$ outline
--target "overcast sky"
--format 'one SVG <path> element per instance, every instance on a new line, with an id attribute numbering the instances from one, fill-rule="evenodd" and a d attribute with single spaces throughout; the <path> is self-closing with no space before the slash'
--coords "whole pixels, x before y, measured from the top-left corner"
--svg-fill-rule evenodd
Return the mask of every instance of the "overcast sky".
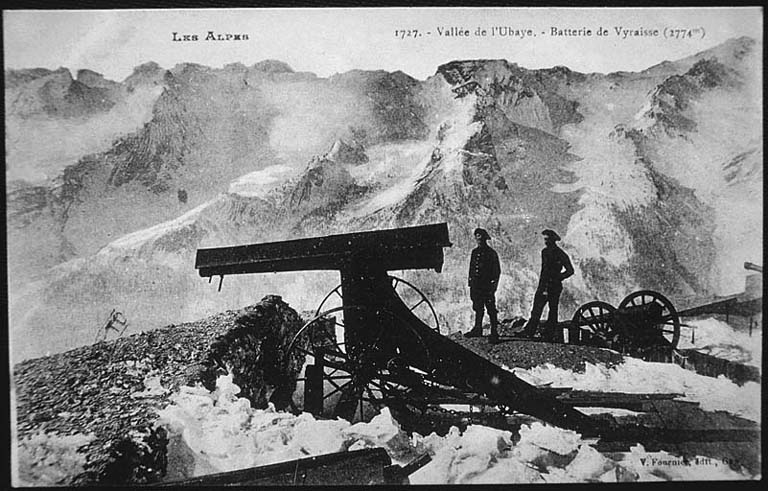
<path id="1" fill-rule="evenodd" d="M 619 9 L 487 8 L 388 8 L 384 9 L 265 9 L 49 11 L 3 11 L 5 68 L 66 67 L 74 72 L 85 67 L 114 80 L 124 80 L 138 65 L 152 60 L 167 69 L 186 61 L 217 68 L 234 61 L 249 65 L 268 58 L 286 62 L 295 70 L 326 76 L 354 69 L 401 70 L 421 80 L 435 73 L 437 65 L 456 59 L 479 58 L 503 58 L 529 69 L 562 65 L 581 72 L 638 71 L 665 60 L 678 60 L 733 38 L 747 35 L 762 40 L 762 11 L 758 8 Z M 491 37 L 490 31 L 493 26 L 523 30 L 532 29 L 537 37 Z M 207 32 L 247 34 L 247 41 L 204 41 Z M 615 28 L 658 30 L 660 35 L 620 38 Z M 552 36 L 552 29 L 592 29 L 592 36 Z M 445 37 L 437 33 L 452 27 L 470 30 L 470 37 Z M 173 32 L 198 35 L 198 41 L 173 42 Z M 664 38 L 665 28 L 685 29 L 683 39 Z M 418 30 L 420 37 L 395 38 L 395 30 Z M 600 26 L 608 30 L 608 36 L 595 35 Z M 478 28 L 488 31 L 485 37 L 474 35 Z"/>

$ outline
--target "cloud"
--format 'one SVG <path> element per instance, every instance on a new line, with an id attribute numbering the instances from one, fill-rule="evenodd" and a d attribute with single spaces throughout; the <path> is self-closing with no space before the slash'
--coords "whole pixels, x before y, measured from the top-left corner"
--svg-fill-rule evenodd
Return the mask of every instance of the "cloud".
<path id="1" fill-rule="evenodd" d="M 117 16 L 109 16 L 94 23 L 74 45 L 71 49 L 68 56 L 64 61 L 64 66 L 75 68 L 84 68 L 100 66 L 108 66 L 113 64 L 109 61 L 120 57 L 119 53 L 125 50 L 137 33 L 137 28 L 134 24 L 122 22 Z"/>

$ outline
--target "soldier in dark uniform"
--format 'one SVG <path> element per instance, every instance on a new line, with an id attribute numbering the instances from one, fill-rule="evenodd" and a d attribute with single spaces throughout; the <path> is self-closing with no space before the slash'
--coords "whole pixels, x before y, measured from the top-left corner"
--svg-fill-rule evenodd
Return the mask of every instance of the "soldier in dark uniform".
<path id="1" fill-rule="evenodd" d="M 544 238 L 545 246 L 541 254 L 542 262 L 539 283 L 535 294 L 530 318 L 519 336 L 524 337 L 531 337 L 536 333 L 544 306 L 549 304 L 549 313 L 544 336 L 548 338 L 553 337 L 558 319 L 558 306 L 560 295 L 562 291 L 562 281 L 575 274 L 569 256 L 555 243 L 561 239 L 557 233 L 549 229 L 542 231 Z"/>
<path id="2" fill-rule="evenodd" d="M 495 295 L 500 275 L 500 265 L 498 256 L 495 250 L 488 246 L 487 241 L 491 238 L 485 229 L 477 228 L 473 233 L 478 246 L 472 251 L 469 269 L 468 280 L 473 309 L 475 313 L 475 321 L 474 326 L 469 332 L 465 333 L 465 337 L 482 337 L 482 321 L 484 317 L 484 309 L 487 309 L 491 325 L 491 330 L 489 338 L 489 342 L 495 345 L 498 341 L 498 324 L 497 311 L 495 303 Z"/>

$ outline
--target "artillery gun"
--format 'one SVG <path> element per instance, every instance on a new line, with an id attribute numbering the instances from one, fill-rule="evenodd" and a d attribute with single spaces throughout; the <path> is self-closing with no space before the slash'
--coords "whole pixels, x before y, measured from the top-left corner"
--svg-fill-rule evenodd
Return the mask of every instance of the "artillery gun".
<path id="1" fill-rule="evenodd" d="M 444 261 L 443 248 L 450 246 L 447 223 L 346 234 L 250 245 L 197 250 L 196 267 L 202 277 L 265 272 L 314 270 L 339 270 L 342 283 L 323 300 L 335 295 L 341 296 L 342 306 L 319 312 L 302 327 L 290 344 L 289 352 L 295 350 L 308 358 L 304 373 L 304 410 L 328 417 L 365 418 L 365 407 L 385 405 L 406 411 L 423 411 L 436 401 L 462 401 L 470 404 L 478 399 L 489 400 L 508 411 L 515 410 L 558 426 L 577 430 L 586 435 L 598 435 L 604 425 L 518 378 L 514 374 L 439 333 L 439 326 L 429 324 L 414 314 L 415 306 L 405 304 L 395 289 L 402 280 L 393 279 L 387 272 L 412 269 L 431 269 L 440 273 Z"/>
<path id="2" fill-rule="evenodd" d="M 439 404 L 455 404 L 496 406 L 502 413 L 519 412 L 589 436 L 608 437 L 615 429 L 611 420 L 591 418 L 566 403 L 551 390 L 532 386 L 473 350 L 441 334 L 438 317 L 425 295 L 409 282 L 390 275 L 390 270 L 429 269 L 440 272 L 444 261 L 443 248 L 451 246 L 446 223 L 413 227 L 361 232 L 241 246 L 199 249 L 195 263 L 201 277 L 270 272 L 314 270 L 339 270 L 341 281 L 323 299 L 313 317 L 299 330 L 289 345 L 287 359 L 303 358 L 307 361 L 298 381 L 303 382 L 303 400 L 295 402 L 296 407 L 320 416 L 364 420 L 378 407 L 387 406 L 402 414 L 423 412 Z M 692 315 L 712 305 L 677 311 L 669 299 L 656 291 L 643 290 L 631 293 L 615 307 L 603 301 L 593 301 L 579 307 L 570 321 L 558 322 L 555 342 L 610 348 L 621 353 L 655 360 L 672 358 L 680 340 L 681 315 Z M 636 438 L 642 438 L 645 430 L 636 427 Z M 334 300 L 342 304 L 328 308 Z"/>
<path id="3" fill-rule="evenodd" d="M 598 300 L 586 303 L 578 308 L 570 322 L 560 322 L 557 333 L 567 333 L 567 338 L 561 340 L 571 344 L 583 344 L 613 349 L 621 353 L 640 357 L 652 351 L 675 349 L 679 344 L 681 328 L 680 316 L 670 300 L 660 293 L 649 290 L 640 290 L 630 294 L 622 300 L 617 308 L 606 302 Z"/>
<path id="4" fill-rule="evenodd" d="M 551 341 L 591 345 L 613 349 L 624 354 L 639 357 L 653 356 L 664 351 L 670 352 L 677 349 L 681 335 L 681 317 L 691 317 L 707 314 L 724 314 L 727 323 L 730 313 L 750 317 L 750 336 L 754 321 L 753 317 L 762 311 L 762 267 L 745 261 L 744 268 L 761 274 L 748 276 L 744 293 L 713 298 L 708 302 L 678 311 L 669 299 L 660 293 L 649 290 L 642 290 L 631 293 L 620 302 L 617 308 L 603 301 L 592 301 L 579 307 L 570 321 L 558 322 L 557 337 Z M 562 331 L 563 337 L 558 337 Z"/>

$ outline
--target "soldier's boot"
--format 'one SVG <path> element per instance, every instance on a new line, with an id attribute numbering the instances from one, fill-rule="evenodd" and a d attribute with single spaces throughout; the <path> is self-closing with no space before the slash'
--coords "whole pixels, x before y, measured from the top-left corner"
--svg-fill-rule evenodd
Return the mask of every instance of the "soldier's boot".
<path id="1" fill-rule="evenodd" d="M 499 343 L 499 337 L 496 325 L 492 325 L 490 334 L 488 340 L 490 344 L 495 344 Z"/>
<path id="2" fill-rule="evenodd" d="M 489 339 L 489 344 L 496 344 L 499 342 L 498 327 L 498 322 L 497 315 L 494 311 L 494 313 L 490 314 L 491 319 L 491 325 Z"/>
<path id="3" fill-rule="evenodd" d="M 513 336 L 521 338 L 533 338 L 535 334 L 538 327 L 536 323 L 529 320 L 524 326 L 522 330 L 514 334 Z"/>
<path id="4" fill-rule="evenodd" d="M 562 342 L 562 334 L 558 335 L 557 329 L 557 325 L 547 321 L 544 326 L 542 333 L 542 339 L 546 341 L 555 342 Z"/>
<path id="5" fill-rule="evenodd" d="M 482 337 L 482 328 L 483 312 L 481 311 L 475 313 L 475 323 L 473 328 L 469 332 L 464 333 L 464 337 L 467 338 L 478 337 Z"/>

